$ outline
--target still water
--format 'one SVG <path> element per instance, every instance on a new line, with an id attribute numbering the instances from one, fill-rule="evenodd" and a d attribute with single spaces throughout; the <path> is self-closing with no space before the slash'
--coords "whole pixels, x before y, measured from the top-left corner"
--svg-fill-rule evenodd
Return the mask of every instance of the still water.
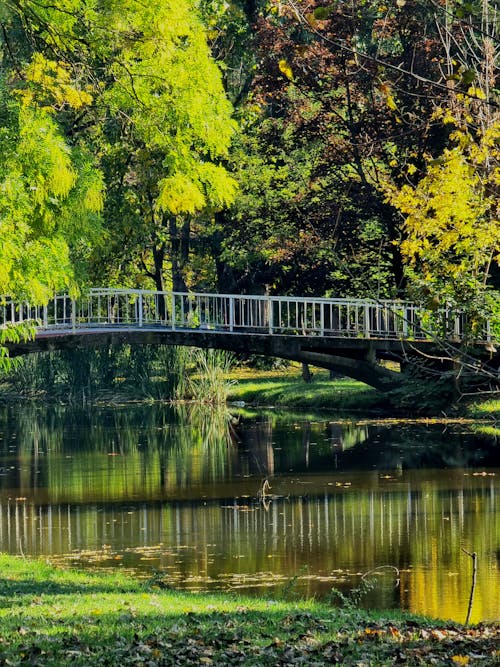
<path id="1" fill-rule="evenodd" d="M 471 558 L 462 550 L 477 552 L 479 566 L 472 621 L 499 619 L 500 613 L 500 443 L 468 426 L 457 424 L 378 422 L 339 418 L 327 413 L 318 417 L 272 412 L 213 411 L 194 407 L 161 408 L 150 406 L 76 410 L 67 408 L 23 406 L 0 410 L 0 550 L 11 553 L 48 556 L 51 560 L 81 567 L 117 567 L 147 577 L 154 576 L 164 584 L 194 590 L 227 590 L 268 595 L 329 595 L 333 589 L 347 595 L 363 581 L 371 588 L 361 599 L 365 606 L 399 608 L 464 622 L 467 611 L 472 572 Z M 267 479 L 270 487 L 262 498 L 263 483 Z"/>

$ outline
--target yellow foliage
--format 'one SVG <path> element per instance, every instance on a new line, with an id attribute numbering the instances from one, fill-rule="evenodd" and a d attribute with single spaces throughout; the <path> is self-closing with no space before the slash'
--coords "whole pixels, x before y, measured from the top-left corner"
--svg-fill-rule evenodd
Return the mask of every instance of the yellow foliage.
<path id="1" fill-rule="evenodd" d="M 192 214 L 204 208 L 206 204 L 206 199 L 199 186 L 184 174 L 178 174 L 164 179 L 159 183 L 160 191 L 157 201 L 157 206 L 159 210 L 176 215 L 183 213 L 188 213 Z"/>
<path id="2" fill-rule="evenodd" d="M 467 91 L 468 95 L 472 96 L 478 99 L 485 100 L 486 96 L 484 92 L 479 87 L 475 86 L 471 86 Z"/>
<path id="3" fill-rule="evenodd" d="M 35 86 L 36 91 L 51 102 L 51 104 L 59 108 L 65 105 L 77 110 L 83 106 L 91 104 L 93 100 L 92 95 L 88 92 L 77 88 L 72 82 L 68 66 L 64 63 L 46 59 L 41 53 L 35 53 L 26 70 L 26 80 Z M 36 95 L 31 89 L 20 93 L 28 104 Z"/>
<path id="4" fill-rule="evenodd" d="M 293 72 L 289 64 L 286 59 L 281 59 L 278 64 L 280 70 L 289 80 L 293 80 Z"/>
<path id="5" fill-rule="evenodd" d="M 394 111 L 395 110 L 397 109 L 397 106 L 395 101 L 392 95 L 389 94 L 386 99 L 386 102 L 389 109 Z"/>
<path id="6" fill-rule="evenodd" d="M 422 279 L 429 283 L 465 280 L 483 280 L 491 259 L 500 256 L 500 227 L 498 216 L 496 189 L 500 182 L 500 124 L 496 123 L 477 139 L 464 131 L 458 129 L 451 135 L 456 144 L 454 148 L 446 149 L 438 159 L 428 159 L 426 174 L 415 187 L 405 185 L 399 189 L 394 186 L 386 187 L 387 200 L 397 208 L 405 217 L 404 227 L 405 237 L 400 246 L 402 255 L 408 266 L 416 270 Z M 439 115 L 444 123 L 453 116 L 445 109 Z M 411 163 L 406 169 L 409 174 L 415 173 L 416 169 Z"/>

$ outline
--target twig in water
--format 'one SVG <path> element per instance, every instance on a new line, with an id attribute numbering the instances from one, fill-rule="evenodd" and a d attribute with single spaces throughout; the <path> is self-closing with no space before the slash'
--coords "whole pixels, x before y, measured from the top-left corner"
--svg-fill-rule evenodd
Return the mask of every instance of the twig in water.
<path id="1" fill-rule="evenodd" d="M 258 492 L 258 499 L 265 505 L 267 495 L 272 495 L 267 492 L 271 490 L 270 484 L 266 478 Z"/>
<path id="2" fill-rule="evenodd" d="M 477 553 L 468 551 L 462 547 L 461 550 L 466 554 L 472 558 L 473 564 L 473 570 L 471 588 L 468 607 L 467 615 L 465 625 L 469 625 L 472 609 L 474 596 L 476 584 L 477 572 Z"/>

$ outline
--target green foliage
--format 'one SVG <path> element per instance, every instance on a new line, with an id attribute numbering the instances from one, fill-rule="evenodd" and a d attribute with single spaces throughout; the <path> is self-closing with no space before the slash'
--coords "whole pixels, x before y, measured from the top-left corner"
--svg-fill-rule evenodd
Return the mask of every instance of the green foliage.
<path id="1" fill-rule="evenodd" d="M 25 321 L 20 323 L 8 323 L 0 328 L 0 372 L 7 372 L 17 367 L 21 363 L 19 359 L 13 359 L 9 357 L 9 350 L 6 343 L 17 343 L 32 339 L 35 334 L 35 324 L 29 321 Z"/>
<path id="2" fill-rule="evenodd" d="M 22 279 L 19 295 L 31 290 L 37 301 L 86 277 L 74 260 L 81 260 L 100 281 L 111 275 L 120 281 L 132 281 L 139 272 L 153 275 L 159 284 L 164 270 L 149 253 L 162 247 L 169 237 L 169 218 L 224 208 L 234 197 L 236 184 L 222 165 L 234 129 L 231 106 L 224 93 L 220 72 L 211 55 L 194 0 L 163 0 L 148 6 L 129 0 L 98 4 L 75 0 L 46 5 L 28 0 L 10 5 L 4 15 L 3 30 L 2 89 L 7 113 L 3 142 L 16 160 L 3 161 L 6 174 L 4 193 L 10 196 L 3 206 L 17 212 L 16 226 L 21 221 L 29 229 L 4 227 L 6 264 L 0 277 L 0 293 L 15 259 L 30 265 L 20 267 L 16 281 Z M 103 179 L 107 188 L 105 242 L 98 238 L 98 214 L 102 208 Z M 26 239 L 31 246 L 29 255 L 19 253 Z M 31 228 L 37 231 L 34 239 L 29 238 Z"/>
<path id="3" fill-rule="evenodd" d="M 103 152 L 103 162 L 108 188 L 106 214 L 110 236 L 108 244 L 96 253 L 94 275 L 100 280 L 126 281 L 131 283 L 153 279 L 157 288 L 163 288 L 168 266 L 178 260 L 177 235 L 188 218 L 201 216 L 201 227 L 212 212 L 228 205 L 235 196 L 236 183 L 222 165 L 235 127 L 231 118 L 232 108 L 224 93 L 219 69 L 210 55 L 202 24 L 191 2 L 173 2 L 166 0 L 147 9 L 135 4 L 119 3 L 101 19 L 108 25 L 118 25 L 118 33 L 104 32 L 106 40 L 101 46 L 111 58 L 107 71 L 113 83 L 106 86 L 95 102 L 106 110 L 107 120 L 101 125 L 99 141 Z M 190 246 L 191 229 L 185 242 Z M 95 40 L 100 40 L 96 26 Z"/>
<path id="4" fill-rule="evenodd" d="M 196 401 L 211 404 L 225 404 L 230 388 L 233 382 L 227 377 L 236 359 L 232 353 L 221 350 L 210 349 L 206 350 L 194 349 L 193 361 L 195 365 L 184 389 L 184 397 L 188 396 Z M 181 398 L 180 393 L 176 392 Z"/>
<path id="5" fill-rule="evenodd" d="M 391 287 L 390 248 L 384 223 L 378 217 L 372 188 L 358 181 L 350 164 L 330 165 L 329 141 L 331 135 L 339 130 L 333 121 L 324 127 L 324 106 L 313 97 L 291 87 L 286 96 L 286 103 L 289 107 L 290 118 L 264 118 L 252 124 L 235 142 L 232 158 L 235 172 L 240 184 L 234 206 L 223 215 L 221 259 L 236 271 L 245 289 L 254 291 L 264 284 L 274 293 L 292 293 L 343 296 L 354 295 L 359 296 L 390 295 Z"/>
<path id="6" fill-rule="evenodd" d="M 142 346 L 134 347 L 126 346 L 82 349 L 44 353 L 23 357 L 5 377 L 9 385 L 19 394 L 37 395 L 72 403 L 90 403 L 103 396 L 112 397 L 118 395 L 127 396 L 130 391 L 135 398 L 168 400 L 173 398 L 186 371 L 187 354 L 185 349 L 168 346 Z"/>
<path id="7" fill-rule="evenodd" d="M 0 168 L 0 250 L 2 257 L 0 268 L 0 293 L 23 298 L 36 303 L 45 303 L 55 291 L 70 288 L 75 290 L 75 272 L 72 254 L 82 242 L 88 243 L 99 231 L 99 213 L 102 206 L 102 182 L 99 174 L 92 165 L 92 159 L 82 150 L 70 148 L 49 111 L 10 98 L 5 81 L 0 79 L 0 150 L 2 157 Z"/>
<path id="8" fill-rule="evenodd" d="M 135 399 L 172 401 L 187 399 L 210 404 L 225 404 L 229 387 L 234 383 L 226 377 L 235 361 L 233 355 L 224 351 L 194 349 L 172 346 L 133 346 L 126 345 L 98 348 L 78 349 L 29 355 L 20 359 L 13 368 L 6 367 L 4 379 L 16 393 L 28 395 L 38 395 L 71 403 L 91 403 L 103 398 L 131 396 Z M 0 331 L 0 345 L 7 336 L 5 329 Z M 13 327 L 13 335 L 19 338 L 22 333 Z"/>

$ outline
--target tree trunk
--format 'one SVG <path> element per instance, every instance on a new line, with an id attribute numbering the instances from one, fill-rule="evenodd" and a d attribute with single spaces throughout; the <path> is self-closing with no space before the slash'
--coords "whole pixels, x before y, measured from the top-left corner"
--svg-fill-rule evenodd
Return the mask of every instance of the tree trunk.
<path id="1" fill-rule="evenodd" d="M 175 217 L 169 217 L 169 229 L 171 253 L 172 286 L 174 292 L 187 292 L 188 290 L 183 274 L 183 269 L 189 257 L 190 235 L 190 219 L 186 219 L 179 230 Z"/>
<path id="2" fill-rule="evenodd" d="M 310 370 L 309 365 L 306 363 L 302 363 L 302 379 L 307 383 L 311 383 L 312 381 L 313 375 Z"/>
<path id="3" fill-rule="evenodd" d="M 156 289 L 161 292 L 165 291 L 164 278 L 164 263 L 166 248 L 165 243 L 163 243 L 158 246 L 153 247 L 154 271 L 154 278 Z M 158 306 L 159 310 L 158 315 L 161 320 L 166 320 L 167 312 L 164 295 L 161 295 L 158 300 Z"/>

